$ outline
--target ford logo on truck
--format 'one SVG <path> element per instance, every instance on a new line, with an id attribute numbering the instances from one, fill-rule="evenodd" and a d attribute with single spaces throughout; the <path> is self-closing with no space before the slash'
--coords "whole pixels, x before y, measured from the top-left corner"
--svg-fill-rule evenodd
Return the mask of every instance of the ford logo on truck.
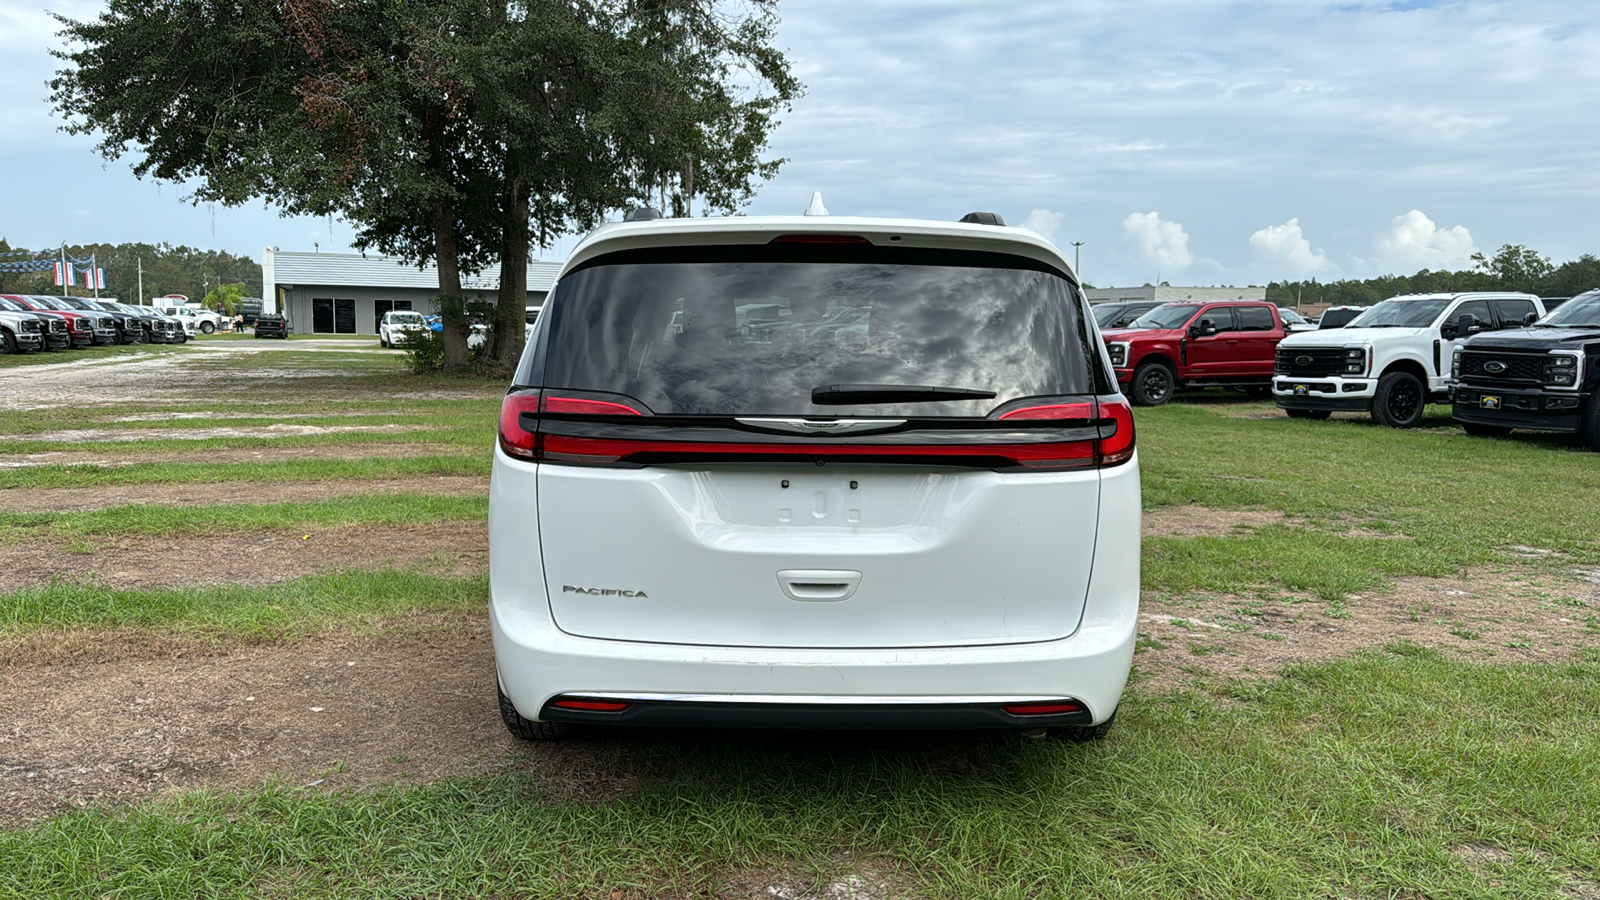
<path id="1" fill-rule="evenodd" d="M 1301 355 L 1296 357 L 1294 361 L 1297 366 L 1310 366 L 1314 361 L 1313 357 L 1308 355 Z"/>
<path id="2" fill-rule="evenodd" d="M 1505 372 L 1508 367 L 1506 363 L 1496 360 L 1492 360 L 1484 363 L 1484 371 L 1491 374 L 1500 374 Z"/>

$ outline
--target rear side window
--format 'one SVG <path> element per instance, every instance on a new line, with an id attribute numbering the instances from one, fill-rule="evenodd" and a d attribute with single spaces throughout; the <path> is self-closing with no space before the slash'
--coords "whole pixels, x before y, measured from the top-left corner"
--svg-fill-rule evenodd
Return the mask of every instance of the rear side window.
<path id="1" fill-rule="evenodd" d="M 612 254 L 563 276 L 550 303 L 541 386 L 627 395 L 660 415 L 854 415 L 981 416 L 1010 399 L 1035 396 L 1093 393 L 1106 385 L 1091 369 L 1087 330 L 1071 282 L 1042 263 L 1001 254 L 848 246 L 773 245 L 758 247 L 677 248 Z M 938 386 L 994 392 L 994 398 L 909 403 L 813 404 L 813 391 L 830 385 Z"/>
<path id="2" fill-rule="evenodd" d="M 1271 311 L 1265 307 L 1257 306 L 1242 306 L 1235 308 L 1235 313 L 1238 324 L 1238 331 L 1271 331 L 1276 327 Z"/>
<path id="3" fill-rule="evenodd" d="M 1536 312 L 1532 301 L 1517 299 L 1500 299 L 1492 302 L 1500 318 L 1502 327 L 1509 328 L 1514 328 L 1522 325 L 1527 315 Z"/>

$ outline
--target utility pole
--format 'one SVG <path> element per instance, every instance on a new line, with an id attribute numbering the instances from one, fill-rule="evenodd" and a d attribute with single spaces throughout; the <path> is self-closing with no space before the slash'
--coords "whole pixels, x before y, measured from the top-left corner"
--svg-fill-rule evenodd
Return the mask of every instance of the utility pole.
<path id="1" fill-rule="evenodd" d="M 94 299 L 98 300 L 99 296 L 99 283 L 97 261 L 97 253 L 91 252 L 90 268 L 88 274 L 88 279 L 93 288 L 93 293 Z"/>
<path id="2" fill-rule="evenodd" d="M 1074 273 L 1077 275 L 1080 282 L 1083 280 L 1080 263 L 1080 248 L 1087 242 L 1081 241 L 1072 241 L 1071 244 L 1074 248 Z"/>
<path id="3" fill-rule="evenodd" d="M 146 302 L 143 294 L 142 281 L 142 256 L 137 259 L 137 295 L 136 302 L 142 305 Z"/>

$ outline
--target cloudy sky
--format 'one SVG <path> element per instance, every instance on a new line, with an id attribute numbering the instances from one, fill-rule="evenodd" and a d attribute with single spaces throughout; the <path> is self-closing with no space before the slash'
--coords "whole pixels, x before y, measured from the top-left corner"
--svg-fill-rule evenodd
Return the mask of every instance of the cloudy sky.
<path id="1" fill-rule="evenodd" d="M 790 0 L 780 38 L 809 89 L 775 135 L 773 151 L 791 160 L 748 209 L 751 214 L 798 213 L 817 189 L 834 213 L 952 218 L 974 209 L 993 210 L 1058 242 L 1082 241 L 1082 276 L 1095 284 L 1261 284 L 1277 278 L 1338 278 L 1468 266 L 1471 253 L 1517 242 L 1561 261 L 1600 250 L 1595 201 L 1600 198 L 1600 4 L 1575 0 L 1327 2 L 1315 0 L 1052 0 L 993 2 Z M 260 247 L 345 249 L 352 231 L 340 222 L 279 218 L 271 209 L 190 207 L 177 187 L 136 181 L 125 162 L 102 162 L 88 138 L 62 135 L 44 99 L 54 28 L 38 0 L 0 0 L 0 232 L 15 245 L 34 247 L 85 241 L 169 241 L 259 256 Z M 74 17 L 92 16 L 102 3 L 52 0 L 49 9 Z"/>

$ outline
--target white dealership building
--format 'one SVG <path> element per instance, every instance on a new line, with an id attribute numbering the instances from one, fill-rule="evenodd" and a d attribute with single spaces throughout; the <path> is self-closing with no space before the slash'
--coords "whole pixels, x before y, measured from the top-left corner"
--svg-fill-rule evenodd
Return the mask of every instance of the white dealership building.
<path id="1" fill-rule="evenodd" d="M 267 246 L 262 255 L 263 311 L 284 311 L 296 333 L 360 334 L 375 335 L 383 313 L 393 310 L 414 310 L 428 314 L 437 312 L 438 274 L 435 265 L 418 266 L 394 257 L 373 254 L 286 252 Z M 529 305 L 540 305 L 552 286 L 561 263 L 530 261 L 527 280 Z M 498 271 L 462 275 L 462 285 L 469 299 L 493 300 L 499 285 Z"/>

